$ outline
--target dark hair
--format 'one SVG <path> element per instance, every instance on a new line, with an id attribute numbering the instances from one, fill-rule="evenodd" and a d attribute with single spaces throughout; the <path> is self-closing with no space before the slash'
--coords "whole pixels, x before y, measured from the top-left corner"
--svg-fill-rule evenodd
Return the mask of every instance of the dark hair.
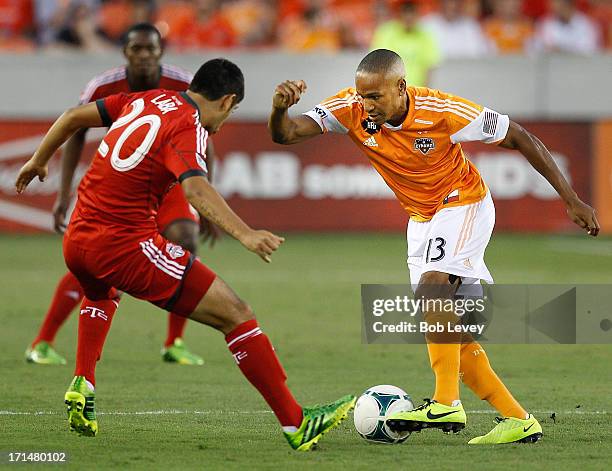
<path id="1" fill-rule="evenodd" d="M 201 66 L 194 76 L 188 89 L 203 96 L 209 100 L 214 101 L 226 95 L 235 94 L 239 103 L 244 97 L 244 77 L 239 67 L 227 59 L 221 58 L 217 58 L 208 61 Z"/>
<path id="2" fill-rule="evenodd" d="M 391 69 L 399 63 L 403 63 L 401 57 L 396 53 L 387 49 L 376 49 L 367 54 L 358 65 L 357 72 L 376 73 L 384 72 Z"/>
<path id="3" fill-rule="evenodd" d="M 134 32 L 139 32 L 155 34 L 158 38 L 161 46 L 163 44 L 163 40 L 160 32 L 154 25 L 150 23 L 143 22 L 141 23 L 137 23 L 133 25 L 127 30 L 123 34 L 121 40 L 122 45 L 125 46 L 127 45 L 129 39 L 129 35 Z"/>

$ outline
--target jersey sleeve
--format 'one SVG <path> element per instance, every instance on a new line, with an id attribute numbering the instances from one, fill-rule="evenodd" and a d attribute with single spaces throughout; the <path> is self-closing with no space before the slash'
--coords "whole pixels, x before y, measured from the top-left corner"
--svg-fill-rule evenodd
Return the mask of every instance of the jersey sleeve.
<path id="1" fill-rule="evenodd" d="M 346 89 L 333 96 L 323 101 L 312 109 L 304 114 L 314 120 L 320 127 L 323 132 L 331 132 L 347 134 L 353 126 L 357 112 L 356 107 L 358 100 L 356 92 L 352 89 Z"/>
<path id="2" fill-rule="evenodd" d="M 187 178 L 195 176 L 201 176 L 206 177 L 208 172 L 206 161 L 206 147 L 208 135 L 207 131 L 198 123 L 194 125 L 184 127 L 175 131 L 170 139 L 170 151 L 165 154 L 164 164 L 169 171 L 173 173 L 180 183 Z"/>
<path id="3" fill-rule="evenodd" d="M 78 104 L 81 105 L 95 101 L 99 98 L 98 94 L 99 84 L 99 77 L 95 77 L 89 81 L 84 89 L 80 95 Z"/>
<path id="4" fill-rule="evenodd" d="M 118 119 L 124 106 L 131 101 L 130 94 L 120 93 L 96 100 L 96 105 L 103 122 L 104 126 L 109 127 Z"/>
<path id="5" fill-rule="evenodd" d="M 509 117 L 460 97 L 446 94 L 442 94 L 445 98 L 444 100 L 446 120 L 448 125 L 451 142 L 456 143 L 478 141 L 485 143 L 499 143 L 505 138 L 509 127 Z"/>

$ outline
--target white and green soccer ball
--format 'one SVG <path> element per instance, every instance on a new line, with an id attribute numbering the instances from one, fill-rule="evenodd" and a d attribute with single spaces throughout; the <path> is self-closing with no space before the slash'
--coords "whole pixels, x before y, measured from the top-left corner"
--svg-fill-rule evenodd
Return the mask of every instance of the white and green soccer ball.
<path id="1" fill-rule="evenodd" d="M 409 395 L 400 388 L 390 385 L 378 385 L 367 389 L 359 398 L 356 403 L 353 416 L 355 428 L 361 437 L 372 442 L 395 444 L 400 443 L 406 440 L 411 433 L 407 431 L 401 432 L 394 432 L 387 427 L 384 422 L 387 417 L 397 412 L 415 409 L 413 403 Z"/>

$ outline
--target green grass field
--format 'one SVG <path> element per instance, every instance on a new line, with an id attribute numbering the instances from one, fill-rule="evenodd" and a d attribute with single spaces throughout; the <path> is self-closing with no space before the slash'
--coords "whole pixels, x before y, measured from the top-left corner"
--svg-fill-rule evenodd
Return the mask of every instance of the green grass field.
<path id="1" fill-rule="evenodd" d="M 22 354 L 38 328 L 57 280 L 64 270 L 59 237 L 1 237 L 0 242 L 1 355 L 0 360 L 0 451 L 63 451 L 69 455 L 69 467 L 95 468 L 200 469 L 473 469 L 610 469 L 612 434 L 612 347 L 608 345 L 490 345 L 487 350 L 494 366 L 518 399 L 541 420 L 545 435 L 537 445 L 509 445 L 497 447 L 467 447 L 467 440 L 492 428 L 495 414 L 468 390 L 462 391 L 469 424 L 462 433 L 448 437 L 435 429 L 412 435 L 402 446 L 369 444 L 356 435 L 350 419 L 321 440 L 319 451 L 303 454 L 292 452 L 285 442 L 273 415 L 237 369 L 220 334 L 196 323 L 187 327 L 186 343 L 206 359 L 205 367 L 183 367 L 161 363 L 159 352 L 165 334 L 166 314 L 145 303 L 126 297 L 116 315 L 97 374 L 97 405 L 101 433 L 95 438 L 78 437 L 68 431 L 62 396 L 71 379 L 76 340 L 76 315 L 71 318 L 59 335 L 55 347 L 70 360 L 67 367 L 43 367 L 26 364 Z M 433 378 L 423 346 L 361 344 L 360 283 L 407 283 L 404 238 L 400 235 L 291 235 L 269 266 L 227 239 L 212 251 L 202 250 L 202 257 L 252 305 L 289 374 L 289 383 L 303 404 L 326 401 L 382 383 L 395 384 L 407 390 L 417 402 L 433 393 Z M 543 237 L 498 235 L 491 241 L 487 262 L 498 283 L 612 283 L 612 239 L 591 240 L 584 237 Z M 549 416 L 556 411 L 556 424 Z"/>

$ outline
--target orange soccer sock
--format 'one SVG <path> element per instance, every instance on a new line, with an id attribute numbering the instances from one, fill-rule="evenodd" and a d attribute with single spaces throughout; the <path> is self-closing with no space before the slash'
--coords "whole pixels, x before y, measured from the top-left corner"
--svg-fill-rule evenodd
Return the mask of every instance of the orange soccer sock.
<path id="1" fill-rule="evenodd" d="M 472 342 L 461 345 L 460 364 L 460 368 L 463 383 L 469 387 L 478 397 L 489 402 L 502 416 L 522 419 L 526 419 L 527 413 L 515 399 L 491 367 L 487 355 L 481 345 L 476 342 Z"/>
<path id="2" fill-rule="evenodd" d="M 459 378 L 460 356 L 460 349 L 461 345 L 458 343 L 454 344 L 452 343 L 448 344 L 428 342 L 427 346 L 431 365 L 435 375 L 435 391 L 433 400 L 446 405 L 452 405 L 452 402 L 459 399 Z"/>

